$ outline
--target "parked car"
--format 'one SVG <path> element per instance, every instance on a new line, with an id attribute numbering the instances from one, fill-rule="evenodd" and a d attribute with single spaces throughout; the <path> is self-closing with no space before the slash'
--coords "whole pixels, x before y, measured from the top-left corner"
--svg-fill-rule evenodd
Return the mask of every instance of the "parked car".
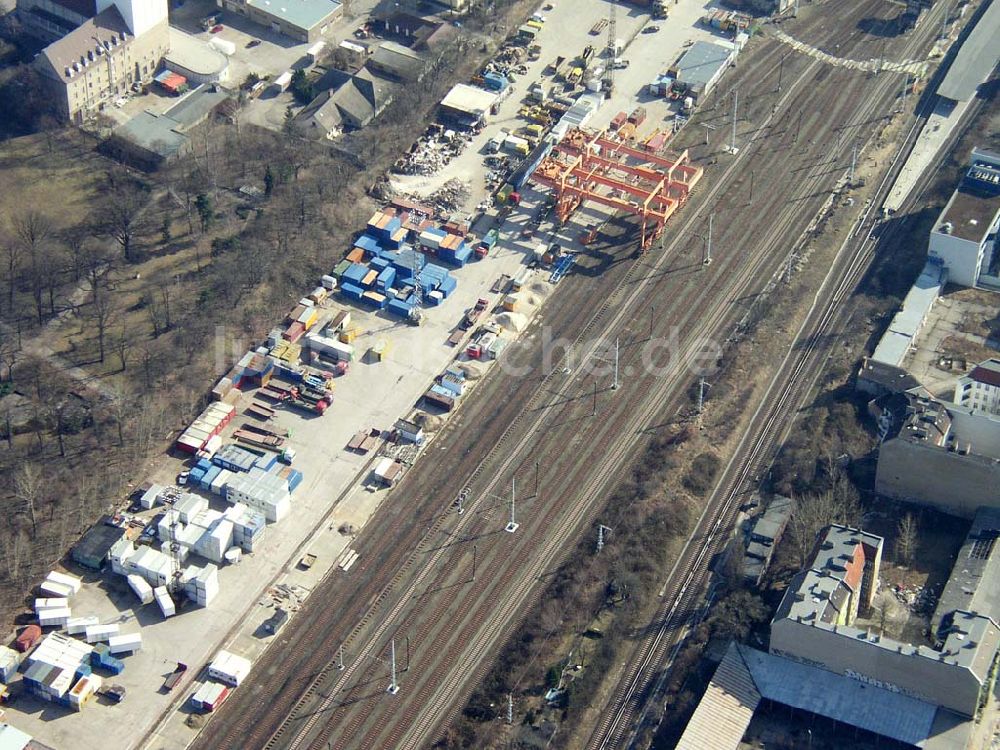
<path id="1" fill-rule="evenodd" d="M 190 475 L 190 470 L 184 470 L 178 474 L 177 481 L 178 486 L 185 486 L 188 482 Z"/>
<path id="2" fill-rule="evenodd" d="M 250 41 L 246 44 L 246 48 L 254 48 L 260 45 L 262 41 L 258 40 L 255 39 Z"/>
<path id="3" fill-rule="evenodd" d="M 645 26 L 642 31 L 644 33 L 654 33 L 660 31 L 660 26 L 655 24 Z"/>
<path id="4" fill-rule="evenodd" d="M 219 24 L 214 26 L 210 29 L 210 33 L 215 34 L 220 32 L 224 29 L 223 25 Z"/>

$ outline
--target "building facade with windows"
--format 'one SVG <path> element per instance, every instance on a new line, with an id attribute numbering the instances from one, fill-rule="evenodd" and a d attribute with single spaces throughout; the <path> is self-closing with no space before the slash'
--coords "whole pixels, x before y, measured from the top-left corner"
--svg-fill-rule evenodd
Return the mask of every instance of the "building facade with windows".
<path id="1" fill-rule="evenodd" d="M 37 56 L 34 65 L 63 119 L 78 123 L 94 115 L 107 103 L 152 80 L 161 61 L 169 49 L 169 32 L 166 0 L 98 0 L 97 14 L 47 47 Z"/>
<path id="2" fill-rule="evenodd" d="M 959 378 L 955 388 L 954 402 L 959 405 L 968 407 L 975 412 L 983 412 L 995 415 L 1000 415 L 1000 359 L 992 358 L 980 363 L 966 375 Z"/>
<path id="3" fill-rule="evenodd" d="M 326 34 L 333 23 L 343 16 L 343 5 L 335 0 L 216 0 L 218 7 L 243 16 L 275 32 L 304 43 L 313 43 Z"/>

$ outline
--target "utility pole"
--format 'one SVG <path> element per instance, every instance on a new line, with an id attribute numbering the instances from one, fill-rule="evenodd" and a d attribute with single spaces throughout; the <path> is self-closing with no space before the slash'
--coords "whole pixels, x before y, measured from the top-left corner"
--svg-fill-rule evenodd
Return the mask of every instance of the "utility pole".
<path id="1" fill-rule="evenodd" d="M 539 464 L 540 464 L 539 460 L 535 460 L 535 480 L 534 495 L 537 497 L 539 489 Z"/>
<path id="2" fill-rule="evenodd" d="M 748 202 L 751 206 L 753 202 L 753 198 L 754 178 L 755 174 L 754 170 L 750 170 L 750 181 Z"/>
<path id="3" fill-rule="evenodd" d="M 472 570 L 471 581 L 474 582 L 476 577 L 477 559 L 477 545 L 474 545 L 473 550 L 473 555 Z"/>
<path id="4" fill-rule="evenodd" d="M 731 144 L 728 151 L 732 154 L 737 154 L 739 150 L 736 143 L 737 122 L 738 104 L 738 90 L 734 90 L 733 95 L 733 109 L 732 132 Z"/>
<path id="5" fill-rule="evenodd" d="M 337 669 L 342 671 L 345 668 L 343 654 L 344 652 L 343 645 L 341 645 L 338 650 L 338 662 Z"/>
<path id="6" fill-rule="evenodd" d="M 803 111 L 800 111 L 796 131 L 794 136 L 793 143 L 797 143 L 800 135 L 801 128 L 803 115 Z"/>
<path id="7" fill-rule="evenodd" d="M 620 340 L 616 337 L 615 348 L 614 373 L 614 379 L 612 387 L 613 390 L 617 390 L 619 386 L 619 357 L 620 349 L 619 344 Z"/>
<path id="8" fill-rule="evenodd" d="M 514 533 L 519 528 L 519 524 L 515 521 L 515 477 L 512 477 L 511 488 L 510 513 L 510 519 L 505 529 L 508 533 Z"/>
<path id="9" fill-rule="evenodd" d="M 512 694 L 508 694 L 507 711 L 507 722 L 510 726 L 513 722 L 513 705 Z M 612 1 L 612 5 L 614 4 Z"/>
<path id="10" fill-rule="evenodd" d="M 710 214 L 708 232 L 705 245 L 705 251 L 703 257 L 703 266 L 711 265 L 712 261 L 712 234 L 714 214 Z"/>
<path id="11" fill-rule="evenodd" d="M 394 695 L 398 693 L 399 689 L 397 678 L 396 662 L 395 643 L 394 638 L 391 642 L 391 683 L 387 690 L 389 694 Z"/>
<path id="12" fill-rule="evenodd" d="M 779 64 L 779 69 L 776 93 L 781 93 L 782 84 L 783 66 L 787 54 L 781 57 Z"/>
<path id="13" fill-rule="evenodd" d="M 597 410 L 597 386 L 596 379 L 592 379 L 593 387 L 593 399 L 592 412 L 591 416 L 596 418 Z"/>
<path id="14" fill-rule="evenodd" d="M 598 529 L 598 535 L 597 539 L 596 552 L 599 553 L 601 552 L 605 544 L 605 532 L 611 533 L 612 529 L 602 524 L 599 524 Z"/>
<path id="15" fill-rule="evenodd" d="M 706 387 L 706 382 L 703 376 L 699 381 L 699 386 L 697 402 L 697 411 L 699 416 L 703 413 L 704 405 L 704 398 Z"/>
<path id="16" fill-rule="evenodd" d="M 857 144 L 855 143 L 852 150 L 852 157 L 850 169 L 849 182 L 852 186 L 855 178 L 855 173 L 857 157 Z"/>

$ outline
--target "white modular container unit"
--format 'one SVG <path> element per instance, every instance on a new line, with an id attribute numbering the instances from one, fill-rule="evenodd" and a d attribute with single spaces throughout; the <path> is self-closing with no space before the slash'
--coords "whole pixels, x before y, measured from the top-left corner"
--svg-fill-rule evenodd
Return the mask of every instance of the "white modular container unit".
<path id="1" fill-rule="evenodd" d="M 81 677 L 71 689 L 68 694 L 70 706 L 78 711 L 98 693 L 102 687 L 103 681 L 99 675 L 92 673 Z"/>
<path id="2" fill-rule="evenodd" d="M 106 642 L 110 638 L 119 634 L 120 626 L 117 624 L 109 624 L 105 625 L 95 625 L 87 627 L 85 631 L 85 639 L 87 643 L 91 643 Z"/>
<path id="3" fill-rule="evenodd" d="M 252 664 L 248 659 L 239 656 L 225 650 L 220 650 L 209 666 L 208 671 L 209 676 L 233 687 L 238 687 L 250 672 Z"/>
<path id="4" fill-rule="evenodd" d="M 140 498 L 140 506 L 144 509 L 151 509 L 159 502 L 160 496 L 164 489 L 164 487 L 154 483 Z"/>
<path id="5" fill-rule="evenodd" d="M 235 546 L 227 550 L 224 557 L 226 563 L 235 565 L 240 562 L 242 555 L 241 547 Z"/>
<path id="6" fill-rule="evenodd" d="M 75 592 L 70 586 L 53 581 L 46 580 L 39 587 L 41 593 L 51 597 L 68 598 Z"/>
<path id="7" fill-rule="evenodd" d="M 328 275 L 323 275 L 321 278 L 321 284 L 326 290 L 332 291 L 336 289 L 337 283 L 336 279 L 332 276 Z"/>
<path id="8" fill-rule="evenodd" d="M 212 711 L 216 709 L 226 697 L 229 691 L 228 687 L 216 682 L 205 682 L 191 697 L 192 704 L 197 708 L 204 711 Z"/>
<path id="9" fill-rule="evenodd" d="M 41 611 L 38 615 L 39 625 L 43 627 L 62 627 L 66 626 L 71 616 L 71 610 L 68 608 L 60 609 L 49 609 Z"/>
<path id="10" fill-rule="evenodd" d="M 142 638 L 140 633 L 131 633 L 112 636 L 108 640 L 108 645 L 110 653 L 114 654 L 131 653 L 141 650 L 142 642 Z"/>
<path id="11" fill-rule="evenodd" d="M 208 501 L 204 498 L 193 493 L 187 493 L 173 505 L 180 521 L 185 524 L 190 523 L 192 519 L 209 507 Z"/>
<path id="12" fill-rule="evenodd" d="M 8 684 L 17 672 L 21 662 L 20 655 L 17 651 L 6 646 L 0 646 L 0 683 Z"/>
<path id="13" fill-rule="evenodd" d="M 77 593 L 82 586 L 82 582 L 79 577 L 66 574 L 56 571 L 52 571 L 47 575 L 46 580 L 64 585 L 70 587 L 73 593 Z"/>
<path id="14" fill-rule="evenodd" d="M 46 610 L 61 609 L 67 608 L 69 606 L 69 602 L 68 598 L 36 598 L 34 601 L 34 608 L 36 613 Z"/>
<path id="15" fill-rule="evenodd" d="M 99 625 L 99 618 L 93 615 L 71 618 L 68 622 L 66 628 L 68 634 L 75 635 L 84 634 L 89 626 Z"/>
<path id="16" fill-rule="evenodd" d="M 227 469 L 223 469 L 216 477 L 210 485 L 210 491 L 214 494 L 222 496 L 226 486 L 234 473 Z"/>
<path id="17" fill-rule="evenodd" d="M 130 587 L 143 604 L 150 604 L 153 600 L 153 589 L 143 577 L 135 574 L 131 574 L 127 576 L 127 581 Z"/>
<path id="18" fill-rule="evenodd" d="M 176 607 L 165 585 L 154 589 L 154 597 L 164 617 L 168 618 L 176 614 Z"/>

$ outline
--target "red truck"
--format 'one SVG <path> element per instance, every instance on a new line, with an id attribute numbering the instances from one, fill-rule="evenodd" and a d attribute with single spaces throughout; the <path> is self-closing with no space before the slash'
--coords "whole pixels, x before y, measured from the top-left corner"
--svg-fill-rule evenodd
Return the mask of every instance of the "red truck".
<path id="1" fill-rule="evenodd" d="M 166 692 L 170 692 L 180 681 L 182 677 L 186 672 L 189 667 L 185 664 L 177 661 L 175 669 L 165 678 L 162 688 Z"/>

